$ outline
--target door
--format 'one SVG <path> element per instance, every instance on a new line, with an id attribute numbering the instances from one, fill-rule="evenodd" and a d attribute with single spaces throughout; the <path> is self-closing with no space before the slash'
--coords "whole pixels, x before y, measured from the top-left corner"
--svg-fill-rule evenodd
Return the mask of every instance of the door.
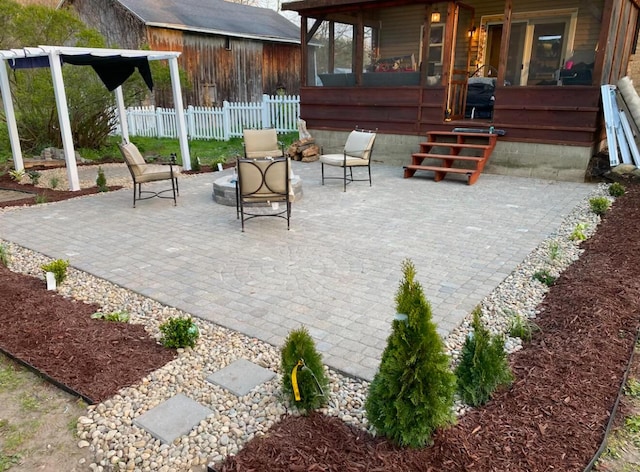
<path id="1" fill-rule="evenodd" d="M 474 19 L 474 9 L 466 4 L 460 3 L 456 3 L 454 16 L 451 49 L 451 58 L 449 66 L 449 82 L 446 97 L 445 120 L 452 120 L 464 118 L 467 87 L 467 80 L 469 75 L 470 53 L 470 47 L 472 35 L 475 31 L 473 23 Z"/>

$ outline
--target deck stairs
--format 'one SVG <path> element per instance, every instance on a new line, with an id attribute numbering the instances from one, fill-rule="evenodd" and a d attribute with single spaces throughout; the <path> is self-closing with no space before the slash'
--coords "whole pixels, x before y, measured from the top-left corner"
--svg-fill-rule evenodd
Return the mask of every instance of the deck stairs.
<path id="1" fill-rule="evenodd" d="M 467 177 L 467 184 L 471 185 L 476 182 L 483 170 L 496 145 L 498 133 L 480 132 L 461 132 L 455 131 L 433 131 L 427 132 L 427 141 L 420 143 L 420 151 L 412 154 L 412 161 L 411 165 L 404 166 L 404 178 L 412 178 L 417 171 L 432 171 L 436 182 L 442 180 L 449 173 L 464 175 Z M 425 159 L 440 161 L 440 165 L 422 165 Z"/>

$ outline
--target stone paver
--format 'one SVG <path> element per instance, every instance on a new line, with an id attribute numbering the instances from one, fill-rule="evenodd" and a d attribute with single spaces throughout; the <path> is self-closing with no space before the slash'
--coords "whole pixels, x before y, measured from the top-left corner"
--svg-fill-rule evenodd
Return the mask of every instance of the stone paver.
<path id="1" fill-rule="evenodd" d="M 558 182 L 484 174 L 472 187 L 453 177 L 437 183 L 427 176 L 402 179 L 402 168 L 372 164 L 373 186 L 360 182 L 349 185 L 346 194 L 337 180 L 320 185 L 320 163 L 293 162 L 293 171 L 302 177 L 304 198 L 293 206 L 290 232 L 282 219 L 266 218 L 249 220 L 243 234 L 234 207 L 216 204 L 212 199 L 212 183 L 221 173 L 182 177 L 177 208 L 168 200 L 151 199 L 131 208 L 130 189 L 62 202 L 0 213 L 0 237 L 55 258 L 69 259 L 73 266 L 213 322 L 280 346 L 291 329 L 305 325 L 313 335 L 327 365 L 370 380 L 374 375 L 395 313 L 394 297 L 401 278 L 401 262 L 406 258 L 413 260 L 442 335 L 446 335 L 544 239 L 556 230 L 565 216 L 594 189 L 592 184 Z"/>
<path id="2" fill-rule="evenodd" d="M 177 438 L 187 434 L 196 426 L 209 415 L 213 413 L 210 409 L 193 400 L 181 393 L 179 393 L 146 412 L 133 420 L 135 425 L 146 430 L 155 438 L 160 440 L 165 444 L 171 444 Z"/>
<path id="3" fill-rule="evenodd" d="M 244 359 L 238 359 L 225 367 L 209 375 L 206 380 L 222 387 L 240 397 L 246 395 L 255 387 L 275 377 L 276 373 Z"/>

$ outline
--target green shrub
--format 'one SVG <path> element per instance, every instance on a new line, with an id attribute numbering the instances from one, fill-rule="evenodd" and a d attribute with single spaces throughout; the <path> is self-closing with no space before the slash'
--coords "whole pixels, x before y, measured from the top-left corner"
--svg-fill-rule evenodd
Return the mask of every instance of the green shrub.
<path id="1" fill-rule="evenodd" d="M 35 203 L 38 204 L 46 203 L 48 200 L 47 195 L 43 193 L 41 194 L 37 194 L 35 197 Z"/>
<path id="2" fill-rule="evenodd" d="M 57 177 L 53 176 L 54 177 L 51 177 L 49 181 L 49 185 L 52 189 L 56 189 L 57 188 L 59 184 L 59 180 Z"/>
<path id="3" fill-rule="evenodd" d="M 523 341 L 528 342 L 532 339 L 533 332 L 538 331 L 539 327 L 534 323 L 528 319 L 518 314 L 513 318 L 511 319 L 509 327 L 509 334 L 511 337 L 515 337 L 519 338 Z"/>
<path id="4" fill-rule="evenodd" d="M 194 347 L 199 336 L 199 330 L 193 320 L 189 318 L 170 318 L 165 323 L 161 324 L 159 328 L 162 334 L 161 342 L 165 347 L 174 348 Z"/>
<path id="5" fill-rule="evenodd" d="M 56 285 L 60 286 L 65 279 L 66 279 L 69 262 L 68 260 L 57 259 L 47 264 L 42 265 L 41 268 L 44 272 L 52 272 L 54 275 L 56 281 Z"/>
<path id="6" fill-rule="evenodd" d="M 626 190 L 624 186 L 618 182 L 615 182 L 610 185 L 608 190 L 609 194 L 610 195 L 617 198 L 618 197 L 623 196 Z"/>
<path id="7" fill-rule="evenodd" d="M 106 321 L 121 322 L 127 323 L 130 319 L 130 315 L 125 311 L 113 311 L 115 312 L 107 313 L 97 312 L 91 315 L 91 318 L 96 319 L 101 319 Z"/>
<path id="8" fill-rule="evenodd" d="M 477 406 L 485 404 L 499 387 L 511 385 L 513 379 L 513 375 L 510 369 L 504 348 L 504 340 L 502 336 L 492 336 L 482 324 L 480 318 L 480 308 L 478 307 L 473 312 L 472 331 L 466 339 L 462 350 L 460 362 L 456 370 L 458 392 L 464 402 L 472 406 Z"/>
<path id="9" fill-rule="evenodd" d="M 20 169 L 20 170 L 15 169 L 9 171 L 9 174 L 12 180 L 19 182 L 20 182 L 25 173 L 24 169 Z"/>
<path id="10" fill-rule="evenodd" d="M 201 165 L 200 160 L 197 156 L 193 156 L 191 159 L 191 165 L 192 171 L 197 172 L 199 172 L 201 169 Z"/>
<path id="11" fill-rule="evenodd" d="M 38 184 L 41 176 L 41 173 L 37 171 L 33 170 L 27 173 L 31 181 L 31 182 L 34 186 Z"/>
<path id="12" fill-rule="evenodd" d="M 321 355 L 318 353 L 314 341 L 305 327 L 290 332 L 284 343 L 281 353 L 282 385 L 283 392 L 291 399 L 291 403 L 301 412 L 308 413 L 324 405 L 328 399 L 328 386 L 329 382 L 324 370 Z M 299 394 L 296 396 L 296 384 Z M 296 381 L 294 383 L 294 368 Z"/>
<path id="13" fill-rule="evenodd" d="M 0 264 L 6 267 L 8 267 L 10 257 L 9 252 L 9 251 L 6 245 L 2 244 L 0 244 Z"/>
<path id="14" fill-rule="evenodd" d="M 409 259 L 402 263 L 403 278 L 396 294 L 396 309 L 398 314 L 393 322 L 393 329 L 382 356 L 380 367 L 371 384 L 365 406 L 368 420 L 377 432 L 388 437 L 396 444 L 419 448 L 430 442 L 434 430 L 455 422 L 452 410 L 456 385 L 455 377 L 449 366 L 450 361 L 444 350 L 444 345 L 431 318 L 431 308 L 424 296 L 422 287 L 415 279 L 415 267 Z"/>
<path id="15" fill-rule="evenodd" d="M 533 274 L 533 278 L 538 281 L 549 287 L 553 285 L 556 281 L 556 277 L 550 274 L 549 269 L 541 269 Z"/>
<path id="16" fill-rule="evenodd" d="M 560 255 L 560 251 L 559 244 L 555 241 L 549 244 L 549 257 L 551 261 L 555 261 L 559 256 Z"/>
<path id="17" fill-rule="evenodd" d="M 102 167 L 99 166 L 98 168 L 96 181 L 96 185 L 98 189 L 99 192 L 107 192 L 108 190 L 107 182 L 106 177 L 102 168 Z"/>
<path id="18" fill-rule="evenodd" d="M 586 234 L 585 236 L 584 230 L 588 227 L 586 223 L 578 223 L 570 236 L 570 239 L 574 241 L 582 241 L 586 239 Z"/>
<path id="19" fill-rule="evenodd" d="M 593 212 L 601 217 L 609 208 L 611 203 L 607 197 L 601 196 L 599 197 L 592 197 L 589 201 L 590 207 Z"/>

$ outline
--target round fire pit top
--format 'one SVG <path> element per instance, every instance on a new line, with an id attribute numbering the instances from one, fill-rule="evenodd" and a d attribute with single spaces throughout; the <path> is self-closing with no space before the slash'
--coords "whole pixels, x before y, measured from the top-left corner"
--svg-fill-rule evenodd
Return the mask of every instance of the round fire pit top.
<path id="1" fill-rule="evenodd" d="M 216 180 L 213 184 L 213 191 L 212 196 L 214 201 L 219 204 L 230 206 L 236 206 L 236 188 L 235 179 L 238 178 L 234 175 L 227 175 Z M 297 201 L 301 199 L 303 195 L 302 184 L 302 180 L 299 176 L 295 175 L 291 178 L 291 185 L 294 191 L 295 201 Z"/>

